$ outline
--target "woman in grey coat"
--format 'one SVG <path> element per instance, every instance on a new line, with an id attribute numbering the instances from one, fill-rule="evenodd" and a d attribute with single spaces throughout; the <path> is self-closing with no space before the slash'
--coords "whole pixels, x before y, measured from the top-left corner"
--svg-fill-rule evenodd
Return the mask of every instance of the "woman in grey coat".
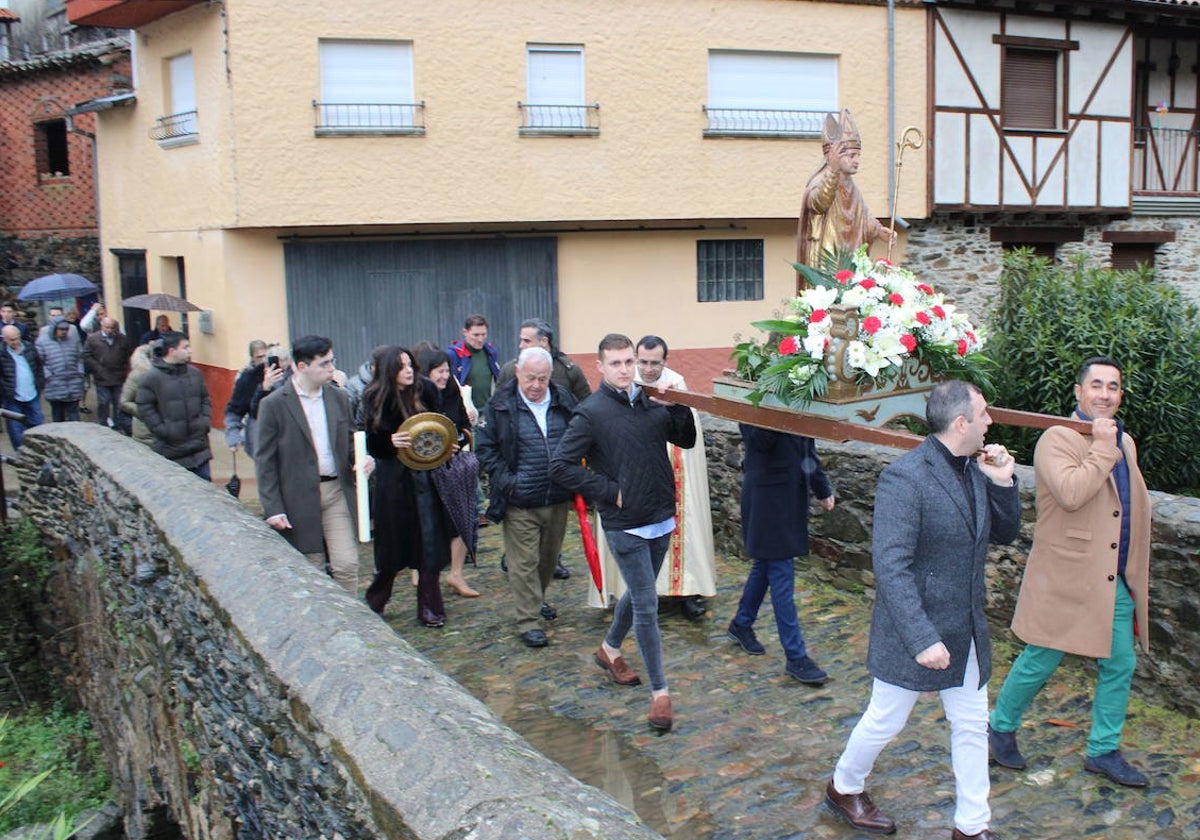
<path id="1" fill-rule="evenodd" d="M 79 405 L 85 393 L 85 373 L 81 342 L 69 340 L 69 335 L 74 326 L 62 318 L 53 320 L 47 335 L 38 339 L 35 346 L 43 365 L 44 377 L 43 395 L 50 404 L 52 420 L 58 422 L 79 421 Z"/>

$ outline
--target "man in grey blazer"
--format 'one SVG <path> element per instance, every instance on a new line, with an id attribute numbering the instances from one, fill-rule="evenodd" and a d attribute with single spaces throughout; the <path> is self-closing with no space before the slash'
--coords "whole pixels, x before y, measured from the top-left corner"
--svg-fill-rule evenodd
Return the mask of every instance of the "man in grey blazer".
<path id="1" fill-rule="evenodd" d="M 874 678 L 870 704 L 852 733 L 826 790 L 826 801 L 835 812 L 860 829 L 891 834 L 896 824 L 874 806 L 863 787 L 878 755 L 904 727 L 919 693 L 938 691 L 951 729 L 951 754 L 956 783 L 956 807 L 952 840 L 997 838 L 990 828 L 986 684 L 991 672 L 991 650 L 985 613 L 985 565 L 988 542 L 1009 543 L 1020 529 L 1020 506 L 1012 456 L 1000 445 L 983 445 L 991 421 L 983 395 L 970 383 L 951 381 L 934 386 L 926 408 L 930 437 L 882 471 L 876 493 L 872 547 L 877 589 L 869 641 L 868 668 Z"/>
<path id="2" fill-rule="evenodd" d="M 353 420 L 348 394 L 332 384 L 336 364 L 330 339 L 316 336 L 299 338 L 292 347 L 293 374 L 262 400 L 259 409 L 255 456 L 259 496 L 267 522 L 322 571 L 328 563 L 332 578 L 352 594 L 357 595 L 358 548 L 356 540 L 356 485 L 352 459 Z M 370 472 L 373 460 L 363 467 Z"/>

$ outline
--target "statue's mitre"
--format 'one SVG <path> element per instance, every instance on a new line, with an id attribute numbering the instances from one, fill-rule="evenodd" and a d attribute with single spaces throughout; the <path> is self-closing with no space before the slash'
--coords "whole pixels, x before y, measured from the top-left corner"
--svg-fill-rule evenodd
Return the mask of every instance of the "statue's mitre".
<path id="1" fill-rule="evenodd" d="M 861 149 L 861 137 L 848 109 L 842 109 L 839 121 L 833 114 L 828 114 L 825 119 L 823 129 L 823 144 L 826 149 L 835 146 L 840 150 L 855 148 Z"/>

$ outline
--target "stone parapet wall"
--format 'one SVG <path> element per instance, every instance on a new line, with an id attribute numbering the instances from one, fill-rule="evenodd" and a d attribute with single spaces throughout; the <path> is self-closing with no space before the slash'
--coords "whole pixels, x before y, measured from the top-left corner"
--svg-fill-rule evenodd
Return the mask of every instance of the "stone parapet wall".
<path id="1" fill-rule="evenodd" d="M 1200 685 L 1194 677 L 1200 666 L 1200 499 L 1153 492 L 1153 522 L 1150 591 L 1151 655 L 1140 657 L 1134 686 L 1143 697 L 1200 717 Z M 810 547 L 814 558 L 804 571 L 837 586 L 873 587 L 870 544 L 875 489 L 880 471 L 903 453 L 899 450 L 858 443 L 838 444 L 818 440 L 818 450 L 837 495 L 837 507 L 827 514 L 814 505 L 809 521 Z M 737 424 L 705 415 L 703 419 L 717 553 L 726 556 L 743 556 L 739 508 L 742 450 Z M 1009 628 L 1035 523 L 1035 488 L 1032 467 L 1019 466 L 1017 474 L 1021 486 L 1023 523 L 1020 535 L 1012 545 L 991 547 L 988 570 L 988 613 L 994 634 L 1011 636 Z"/>
<path id="2" fill-rule="evenodd" d="M 229 495 L 131 441 L 93 424 L 73 423 L 42 427 L 28 433 L 18 466 L 22 508 L 54 546 L 60 562 L 47 587 L 57 628 L 49 655 L 75 685 L 103 741 L 130 839 L 143 840 L 165 813 L 186 837 L 209 840 L 264 838 L 411 838 L 636 840 L 658 837 L 608 795 L 581 783 L 532 748 L 370 612 L 315 569 Z"/>

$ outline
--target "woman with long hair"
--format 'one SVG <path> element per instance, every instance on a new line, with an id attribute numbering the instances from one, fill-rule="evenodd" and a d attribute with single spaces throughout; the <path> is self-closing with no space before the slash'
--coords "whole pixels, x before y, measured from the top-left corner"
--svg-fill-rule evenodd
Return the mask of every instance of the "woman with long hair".
<path id="1" fill-rule="evenodd" d="M 480 593 L 469 586 L 462 575 L 467 555 L 474 552 L 478 522 L 475 490 L 479 473 L 477 460 L 470 453 L 462 452 L 455 456 L 454 462 L 438 469 L 432 476 L 457 532 L 450 541 L 450 571 L 445 581 L 462 597 L 477 598 Z M 460 445 L 466 444 L 471 425 L 457 383 L 450 373 L 449 360 L 445 352 L 425 341 L 417 349 L 417 365 L 422 378 L 432 382 L 437 390 L 437 402 L 429 408 L 445 415 L 451 419 L 458 431 Z"/>
<path id="2" fill-rule="evenodd" d="M 375 377 L 363 393 L 362 407 L 368 452 L 374 457 L 376 486 L 373 503 L 375 575 L 364 596 L 371 609 L 381 615 L 392 593 L 395 578 L 404 567 L 418 570 L 417 619 L 428 627 L 442 627 L 446 621 L 438 574 L 448 564 L 451 527 L 428 471 L 411 470 L 397 459 L 398 450 L 411 446 L 411 435 L 398 429 L 407 418 L 427 410 L 436 400 L 436 388 L 416 374 L 412 353 L 398 346 L 378 355 Z"/>

